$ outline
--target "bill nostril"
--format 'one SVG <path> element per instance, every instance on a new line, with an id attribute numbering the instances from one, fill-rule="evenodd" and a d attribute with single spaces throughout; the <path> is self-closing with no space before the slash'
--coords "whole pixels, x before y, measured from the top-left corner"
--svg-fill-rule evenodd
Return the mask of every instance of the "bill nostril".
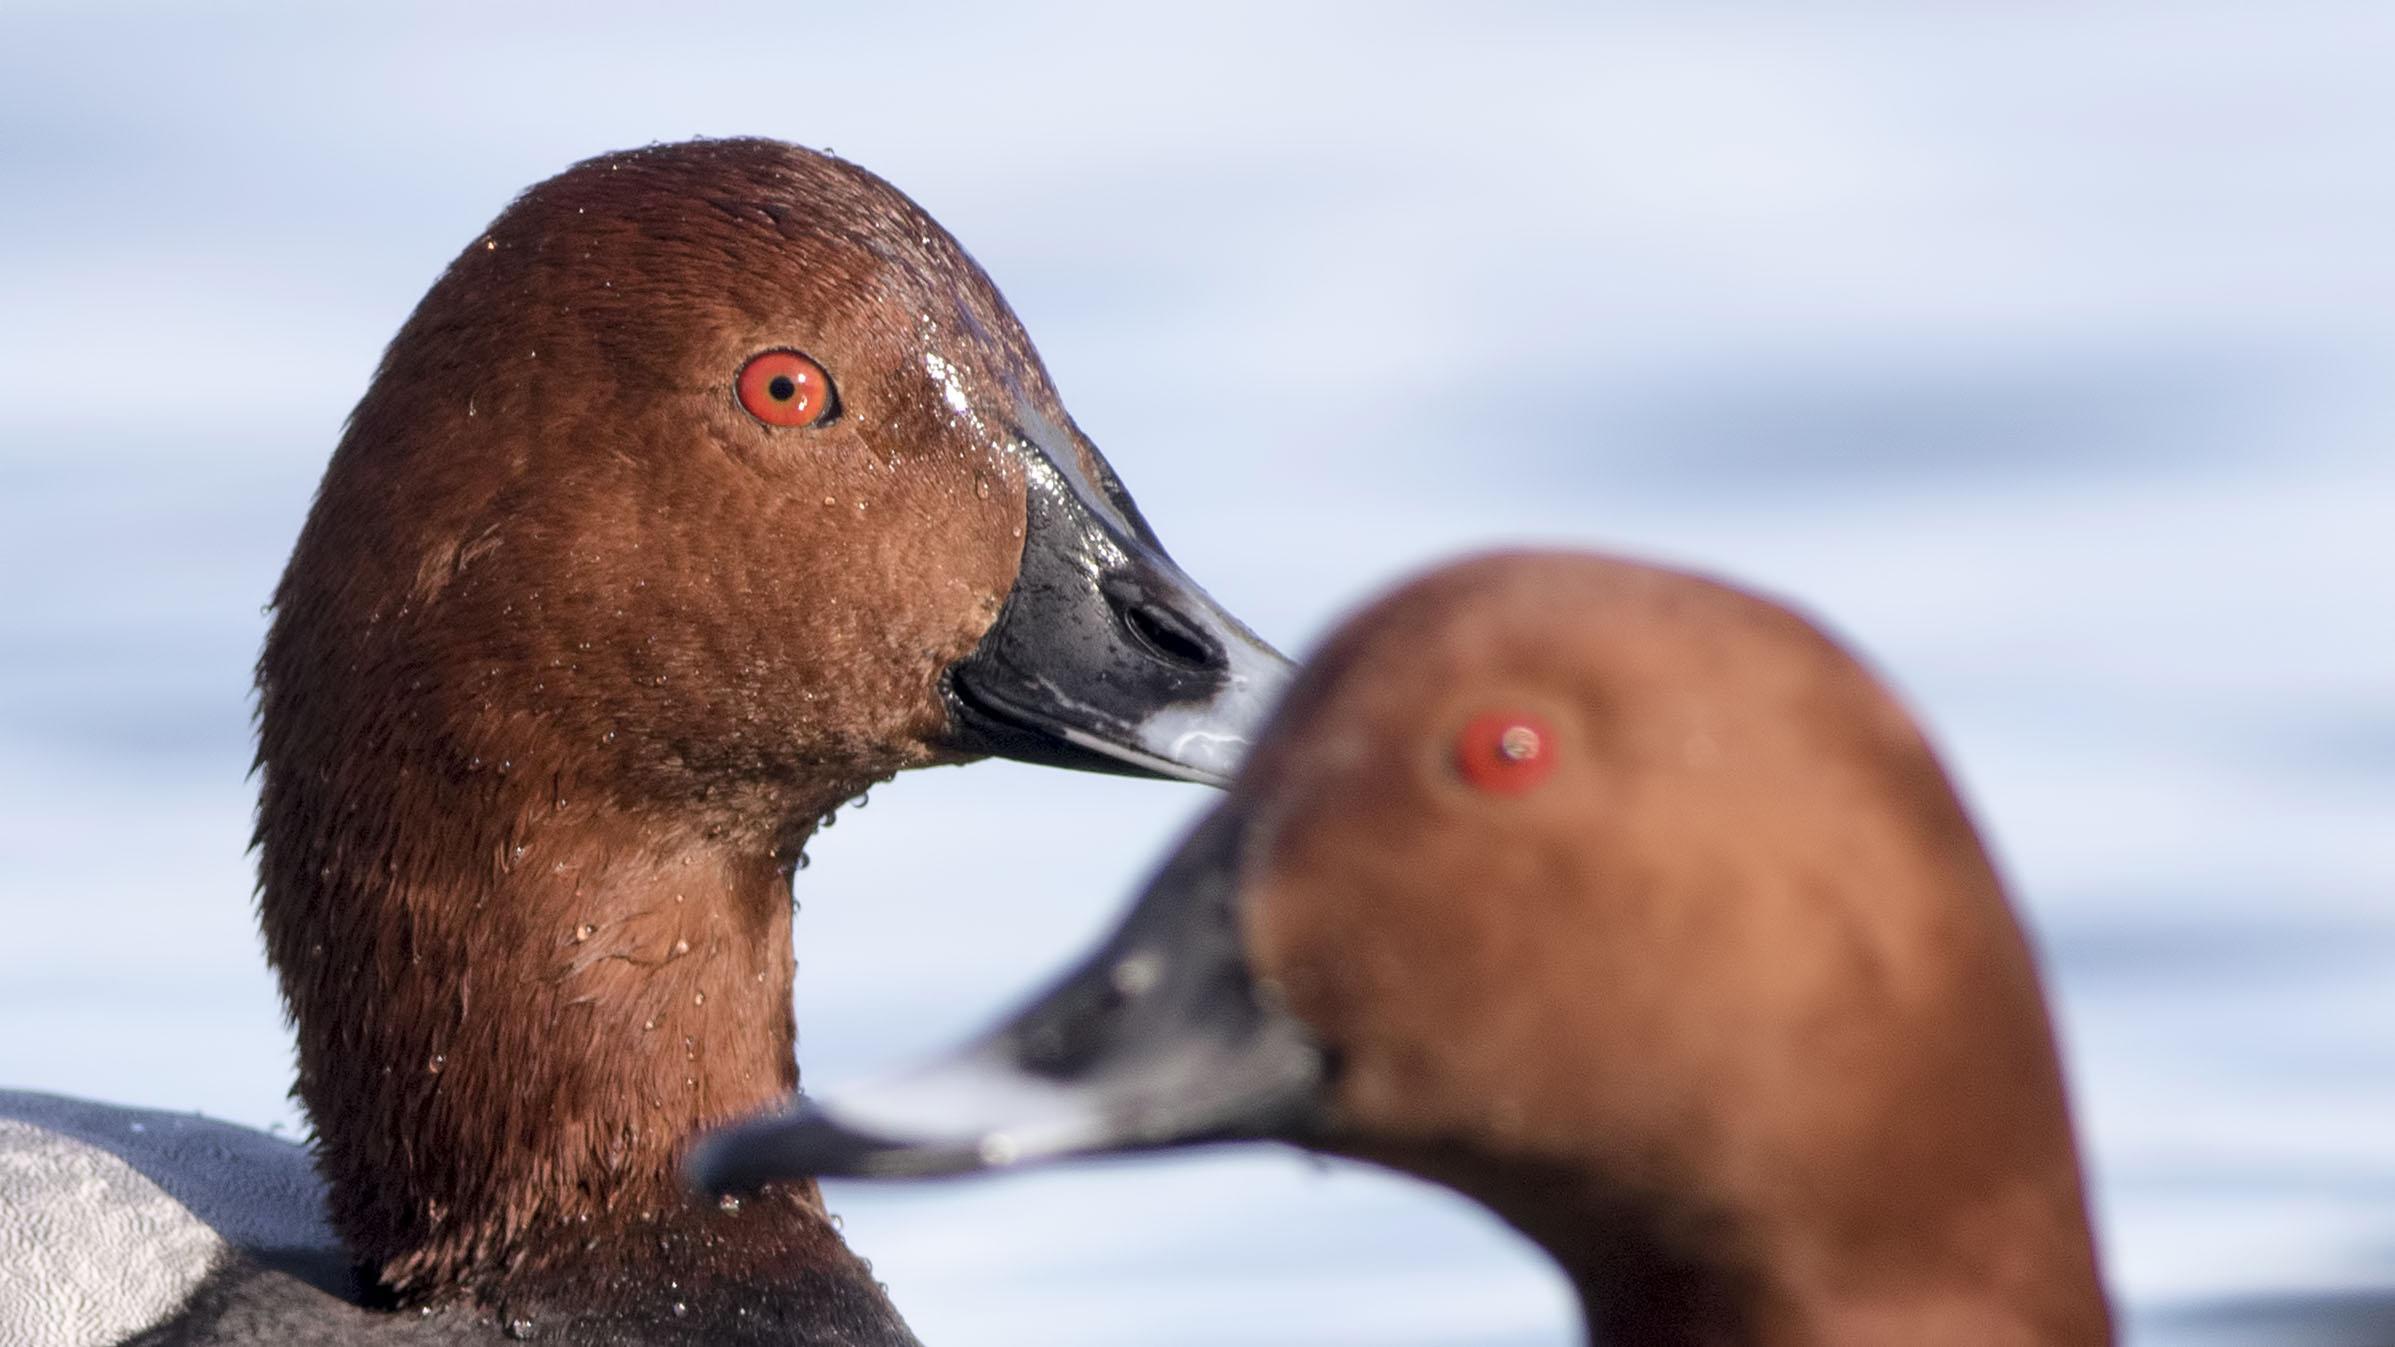
<path id="1" fill-rule="evenodd" d="M 1165 661 L 1198 671 L 1213 671 L 1224 667 L 1226 660 L 1219 646 L 1184 618 L 1159 605 L 1117 597 L 1114 604 L 1124 625 L 1141 644 Z"/>

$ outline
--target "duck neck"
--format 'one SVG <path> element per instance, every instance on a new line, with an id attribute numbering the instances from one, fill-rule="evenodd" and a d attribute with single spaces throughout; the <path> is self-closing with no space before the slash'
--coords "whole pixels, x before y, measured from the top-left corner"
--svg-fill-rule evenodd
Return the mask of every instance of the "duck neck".
<path id="1" fill-rule="evenodd" d="M 333 1224 L 386 1293 L 403 1305 L 460 1305 L 532 1317 L 554 1302 L 607 1309 L 610 1291 L 647 1286 L 685 1307 L 711 1283 L 740 1286 L 748 1296 L 831 1277 L 878 1301 L 869 1277 L 832 1230 L 811 1183 L 772 1191 L 735 1209 L 695 1209 L 677 1177 L 682 1152 L 699 1131 L 771 1104 L 795 1088 L 790 874 L 808 829 L 761 835 L 726 826 L 655 819 L 568 791 L 562 773 L 475 765 L 464 773 L 397 769 L 346 782 L 268 762 L 261 803 L 261 919 L 298 1036 L 298 1092 L 313 1119 Z"/>
<path id="2" fill-rule="evenodd" d="M 1665 1347 L 1900 1347 L 1929 1342 L 1974 1342 L 2016 1347 L 2100 1347 L 2113 1339 L 2074 1166 L 2066 1165 L 1993 1198 L 1924 1208 L 1910 1221 L 1846 1222 L 1825 1209 L 1784 1220 L 1752 1212 L 1742 1215 L 1633 1196 L 1565 1166 L 1500 1166 L 1449 1155 L 1426 1165 L 1414 1155 L 1406 1166 L 1476 1194 L 1547 1251 L 1572 1283 L 1594 1341 Z"/>
<path id="3" fill-rule="evenodd" d="M 1905 1347 L 1918 1343 L 1965 1342 L 2017 1347 L 2099 1347 L 2112 1341 L 2103 1301 L 2074 1287 L 2005 1287 L 1990 1277 L 1968 1274 L 1921 1279 L 1802 1282 L 1746 1266 L 1677 1261 L 1649 1249 L 1638 1255 L 1568 1269 L 1594 1342 L 1679 1347 Z"/>

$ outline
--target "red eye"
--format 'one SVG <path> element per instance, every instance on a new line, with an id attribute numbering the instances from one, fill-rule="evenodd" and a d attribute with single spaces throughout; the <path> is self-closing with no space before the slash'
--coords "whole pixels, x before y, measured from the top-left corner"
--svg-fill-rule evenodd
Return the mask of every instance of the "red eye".
<path id="1" fill-rule="evenodd" d="M 828 374 L 816 362 L 794 351 L 774 350 L 751 357 L 740 370 L 736 383 L 737 400 L 748 413 L 770 426 L 803 427 L 824 423 L 836 406 L 836 397 Z"/>
<path id="2" fill-rule="evenodd" d="M 1538 717 L 1512 712 L 1494 712 L 1475 717 L 1459 732 L 1455 744 L 1455 768 L 1475 788 L 1497 794 L 1514 795 L 1529 791 L 1551 774 L 1556 762 L 1557 746 L 1549 726 Z"/>

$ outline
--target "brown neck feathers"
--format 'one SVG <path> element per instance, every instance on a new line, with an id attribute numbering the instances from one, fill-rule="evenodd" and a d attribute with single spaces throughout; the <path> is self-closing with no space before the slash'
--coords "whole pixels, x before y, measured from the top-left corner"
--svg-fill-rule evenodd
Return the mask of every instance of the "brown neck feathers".
<path id="1" fill-rule="evenodd" d="M 1673 1192 L 1618 1182 L 1573 1164 L 1500 1158 L 1467 1146 L 1350 1147 L 1349 1152 L 1471 1192 L 1544 1249 L 1572 1283 L 1594 1341 L 1656 1347 L 1905 1347 L 1920 1343 L 1970 1342 L 2019 1347 L 2098 1347 L 2111 1341 L 2110 1320 L 2094 1270 L 2075 1168 L 2049 1169 L 1987 1199 L 1922 1210 L 1904 1229 L 1846 1230 L 1801 1229 Z"/>
<path id="2" fill-rule="evenodd" d="M 676 1174 L 683 1148 L 698 1130 L 773 1102 L 795 1087 L 789 872 L 803 836 L 757 836 L 705 820 L 648 818 L 575 783 L 570 767 L 519 738 L 513 758 L 458 756 L 423 731 L 430 715 L 349 716 L 350 690 L 276 676 L 271 642 L 262 709 L 261 914 L 269 951 L 298 1030 L 299 1094 L 315 1124 L 334 1226 L 388 1291 L 407 1304 L 536 1296 L 543 1279 L 584 1276 L 619 1243 L 654 1267 L 657 1245 L 640 1234 L 694 1220 Z M 791 1263 L 854 1262 L 827 1228 L 811 1188 L 753 1201 L 744 1222 L 785 1226 L 773 1239 L 711 1241 L 710 1259 L 724 1275 L 768 1279 Z M 741 1248 L 781 1268 L 739 1266 Z"/>

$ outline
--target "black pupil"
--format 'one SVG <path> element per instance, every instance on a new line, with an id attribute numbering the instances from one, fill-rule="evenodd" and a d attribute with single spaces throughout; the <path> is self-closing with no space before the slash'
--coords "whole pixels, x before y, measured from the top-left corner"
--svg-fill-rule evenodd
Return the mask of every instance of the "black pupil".
<path id="1" fill-rule="evenodd" d="M 797 394 L 797 385 L 789 375 L 777 375 L 770 382 L 768 386 L 769 395 L 777 402 L 788 402 Z"/>

